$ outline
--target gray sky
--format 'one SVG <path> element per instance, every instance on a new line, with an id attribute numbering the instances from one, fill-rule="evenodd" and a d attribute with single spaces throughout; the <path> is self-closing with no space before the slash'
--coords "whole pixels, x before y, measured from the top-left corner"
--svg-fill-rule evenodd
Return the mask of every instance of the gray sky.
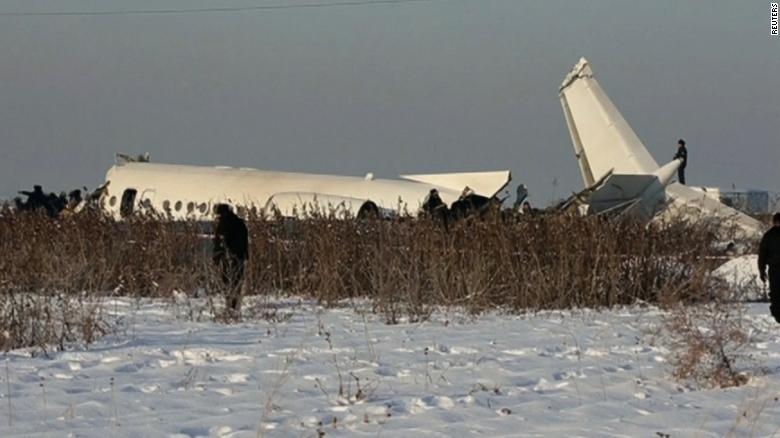
<path id="1" fill-rule="evenodd" d="M 769 1 L 606 1 L 441 0 L 424 3 L 187 14 L 100 16 L 0 16 L 0 197 L 41 182 L 50 191 L 101 183 L 116 151 L 151 153 L 153 161 L 254 167 L 265 169 L 392 177 L 396 174 L 511 169 L 516 182 L 527 184 L 539 204 L 583 186 L 556 92 L 563 77 L 580 56 L 588 57 L 603 87 L 659 163 L 671 160 L 680 136 L 689 142 L 688 180 L 690 184 L 770 188 L 780 192 L 780 38 L 769 36 Z M 180 8 L 293 4 L 299 0 L 216 1 L 0 0 L 0 12 Z M 300 0 L 325 4 L 332 0 Z"/>

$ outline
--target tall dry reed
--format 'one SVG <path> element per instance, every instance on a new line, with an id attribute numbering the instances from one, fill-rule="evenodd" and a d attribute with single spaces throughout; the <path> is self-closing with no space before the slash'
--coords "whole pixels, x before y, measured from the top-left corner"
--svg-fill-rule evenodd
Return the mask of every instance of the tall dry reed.
<path id="1" fill-rule="evenodd" d="M 497 308 L 513 311 L 602 306 L 681 299 L 698 295 L 706 287 L 711 257 L 718 254 L 717 224 L 690 225 L 680 221 L 650 227 L 629 218 L 606 220 L 594 217 L 576 217 L 564 214 L 519 217 L 494 214 L 484 218 L 459 221 L 445 228 L 436 221 L 403 217 L 391 221 L 342 219 L 320 214 L 305 220 L 257 217 L 247 219 L 250 236 L 250 257 L 246 272 L 246 293 L 303 295 L 330 305 L 349 298 L 369 298 L 389 323 L 401 317 L 425 318 L 434 306 L 460 306 L 474 312 Z M 169 298 L 176 290 L 188 293 L 216 290 L 207 229 L 194 222 L 169 222 L 153 216 L 137 217 L 118 223 L 97 212 L 87 212 L 65 220 L 53 220 L 41 215 L 15 213 L 7 209 L 0 216 L 0 329 L 21 325 L 15 340 L 5 340 L 3 347 L 35 344 L 32 324 L 20 316 L 19 297 L 57 297 L 61 301 L 69 297 L 117 295 Z"/>

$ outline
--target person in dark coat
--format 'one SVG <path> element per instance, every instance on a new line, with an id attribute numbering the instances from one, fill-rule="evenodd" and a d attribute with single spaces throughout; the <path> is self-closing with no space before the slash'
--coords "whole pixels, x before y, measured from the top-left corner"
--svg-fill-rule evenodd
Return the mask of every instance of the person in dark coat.
<path id="1" fill-rule="evenodd" d="M 520 184 L 517 188 L 516 193 L 516 199 L 513 208 L 517 211 L 521 210 L 524 202 L 528 196 L 529 193 L 527 188 L 524 184 Z"/>
<path id="2" fill-rule="evenodd" d="M 237 317 L 240 311 L 243 279 L 245 263 L 248 257 L 248 232 L 244 221 L 240 218 L 225 204 L 218 204 L 215 208 L 215 229 L 213 241 L 213 260 L 219 270 L 226 289 L 226 307 L 233 317 Z"/>
<path id="3" fill-rule="evenodd" d="M 770 312 L 777 322 L 780 323 L 780 213 L 776 213 L 773 217 L 773 227 L 765 233 L 761 241 L 759 249 L 758 266 L 761 280 L 765 283 L 769 280 L 770 294 Z"/>
<path id="4" fill-rule="evenodd" d="M 22 205 L 25 207 L 21 209 L 27 210 L 34 211 L 40 208 L 45 208 L 48 202 L 46 194 L 42 191 L 42 186 L 38 185 L 35 185 L 32 192 L 28 191 L 20 191 L 19 193 L 27 196 L 27 200 Z"/>
<path id="5" fill-rule="evenodd" d="M 678 149 L 673 159 L 678 159 L 683 160 L 678 168 L 678 182 L 684 185 L 686 184 L 685 175 L 685 171 L 687 164 L 688 154 L 686 146 L 686 142 L 681 138 L 678 142 Z"/>
<path id="6" fill-rule="evenodd" d="M 422 206 L 423 211 L 431 218 L 440 222 L 446 230 L 448 227 L 448 222 L 449 210 L 446 205 L 440 197 L 437 189 L 431 189 L 427 197 Z"/>
<path id="7" fill-rule="evenodd" d="M 80 189 L 76 189 L 71 191 L 68 195 L 68 204 L 74 206 L 80 204 L 82 201 L 82 194 Z"/>

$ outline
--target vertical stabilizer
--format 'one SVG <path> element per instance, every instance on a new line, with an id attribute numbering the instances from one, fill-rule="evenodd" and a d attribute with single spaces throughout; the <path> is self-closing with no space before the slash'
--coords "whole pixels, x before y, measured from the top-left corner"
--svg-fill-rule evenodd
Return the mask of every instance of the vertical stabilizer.
<path id="1" fill-rule="evenodd" d="M 578 161 L 588 194 L 589 211 L 596 213 L 620 210 L 639 214 L 645 218 L 682 216 L 689 220 L 707 219 L 735 225 L 735 229 L 747 236 L 757 236 L 764 227 L 761 222 L 683 185 L 673 182 L 681 163 L 678 159 L 660 167 L 650 154 L 596 80 L 587 60 L 582 57 L 564 80 L 559 90 L 559 95 Z"/>
<path id="2" fill-rule="evenodd" d="M 586 58 L 581 58 L 562 83 L 559 94 L 585 185 L 589 186 L 611 170 L 618 174 L 649 174 L 658 170 L 658 165 L 596 80 Z"/>

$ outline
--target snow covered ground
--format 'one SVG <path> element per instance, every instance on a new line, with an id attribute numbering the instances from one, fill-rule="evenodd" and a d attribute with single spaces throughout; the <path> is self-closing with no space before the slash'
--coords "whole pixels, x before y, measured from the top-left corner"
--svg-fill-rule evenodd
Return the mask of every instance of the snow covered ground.
<path id="1" fill-rule="evenodd" d="M 207 322 L 193 322 L 181 317 L 182 310 L 159 302 L 118 300 L 106 306 L 120 318 L 123 330 L 88 347 L 54 354 L 52 358 L 32 357 L 29 350 L 9 352 L 1 369 L 0 436 L 183 437 L 205 436 L 244 437 L 267 436 L 561 436 L 649 437 L 660 436 L 772 436 L 780 427 L 780 328 L 766 314 L 767 304 L 750 304 L 748 314 L 756 341 L 751 347 L 753 372 L 765 369 L 745 387 L 725 390 L 696 390 L 673 381 L 657 332 L 661 313 L 653 308 L 634 307 L 605 312 L 554 312 L 533 316 L 484 315 L 474 319 L 454 313 L 435 314 L 430 322 L 385 325 L 380 318 L 347 308 L 326 310 L 312 304 L 278 301 L 281 322 L 260 319 L 231 326 Z"/>
<path id="2" fill-rule="evenodd" d="M 730 289 L 741 293 L 741 298 L 748 300 L 768 300 L 768 288 L 760 279 L 757 265 L 758 259 L 758 255 L 744 255 L 732 259 L 717 268 L 713 273 L 714 276 L 724 281 L 729 285 Z"/>

